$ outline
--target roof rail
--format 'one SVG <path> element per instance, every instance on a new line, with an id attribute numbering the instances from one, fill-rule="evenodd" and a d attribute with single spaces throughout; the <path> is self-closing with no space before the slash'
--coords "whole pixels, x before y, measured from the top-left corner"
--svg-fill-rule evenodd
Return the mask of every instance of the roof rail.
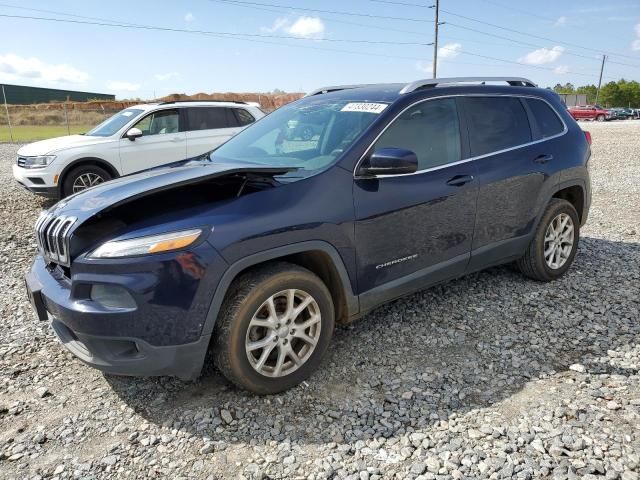
<path id="1" fill-rule="evenodd" d="M 164 105 L 178 103 L 201 102 L 222 102 L 229 103 L 244 104 L 248 103 L 244 101 L 235 100 L 217 99 L 208 99 L 204 100 L 192 99 L 185 99 L 187 100 L 182 100 L 166 101 L 158 103 L 158 105 Z"/>
<path id="2" fill-rule="evenodd" d="M 405 87 L 400 90 L 399 94 L 404 94 L 425 88 L 434 87 L 444 84 L 473 83 L 498 82 L 505 82 L 512 86 L 517 86 L 536 87 L 537 85 L 528 79 L 520 77 L 452 77 L 448 78 L 440 78 L 420 80 L 409 83 Z"/>
<path id="3" fill-rule="evenodd" d="M 377 85 L 375 84 L 355 84 L 351 85 L 344 85 L 330 86 L 324 87 L 314 90 L 304 96 L 306 97 L 338 91 L 343 90 L 359 88 L 367 87 Z"/>

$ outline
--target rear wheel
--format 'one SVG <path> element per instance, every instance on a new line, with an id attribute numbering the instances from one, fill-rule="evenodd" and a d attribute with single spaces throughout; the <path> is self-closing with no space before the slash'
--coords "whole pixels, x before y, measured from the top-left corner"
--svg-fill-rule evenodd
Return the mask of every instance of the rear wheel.
<path id="1" fill-rule="evenodd" d="M 109 180 L 113 177 L 104 169 L 98 166 L 90 164 L 75 167 L 72 171 L 65 175 L 62 192 L 64 197 L 74 194 Z"/>
<path id="2" fill-rule="evenodd" d="M 553 198 L 547 207 L 543 215 L 532 240 L 524 256 L 518 260 L 517 264 L 522 273 L 534 279 L 542 281 L 551 281 L 560 277 L 568 270 L 573 262 L 577 249 L 580 225 L 577 213 L 572 204 L 565 200 Z"/>
<path id="3" fill-rule="evenodd" d="M 225 301 L 218 322 L 213 348 L 215 364 L 225 377 L 238 386 L 257 394 L 273 394 L 289 389 L 306 379 L 319 365 L 327 349 L 334 330 L 334 309 L 331 295 L 322 281 L 310 271 L 292 264 L 282 263 L 251 271 L 237 280 L 230 289 L 231 294 Z"/>

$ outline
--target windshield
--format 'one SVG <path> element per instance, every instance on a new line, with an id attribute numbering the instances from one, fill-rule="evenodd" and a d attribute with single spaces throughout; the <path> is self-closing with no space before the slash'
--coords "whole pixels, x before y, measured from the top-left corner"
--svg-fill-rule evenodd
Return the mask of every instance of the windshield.
<path id="1" fill-rule="evenodd" d="M 117 113 L 101 123 L 84 135 L 93 136 L 107 137 L 114 134 L 130 121 L 137 117 L 137 116 L 144 111 L 142 109 L 128 108 Z"/>
<path id="2" fill-rule="evenodd" d="M 299 168 L 284 176 L 291 178 L 305 178 L 325 170 L 347 149 L 388 105 L 384 103 L 371 103 L 330 100 L 320 98 L 303 100 L 302 104 L 298 102 L 280 108 L 237 135 L 211 153 L 209 159 L 213 161 L 261 163 L 266 166 Z"/>

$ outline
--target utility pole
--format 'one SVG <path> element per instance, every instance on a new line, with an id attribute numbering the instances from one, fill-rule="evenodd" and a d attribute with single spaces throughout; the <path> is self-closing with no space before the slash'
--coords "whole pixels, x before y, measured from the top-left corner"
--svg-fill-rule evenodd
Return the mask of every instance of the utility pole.
<path id="1" fill-rule="evenodd" d="M 437 76 L 437 66 L 438 44 L 438 38 L 439 16 L 439 0 L 436 0 L 435 5 L 435 13 L 434 36 L 434 42 L 433 65 L 433 78 L 435 79 Z"/>
<path id="2" fill-rule="evenodd" d="M 602 59 L 602 61 L 600 73 L 598 86 L 596 95 L 595 104 L 598 104 L 599 93 L 600 93 L 602 79 L 604 67 L 607 56 L 603 54 Z"/>

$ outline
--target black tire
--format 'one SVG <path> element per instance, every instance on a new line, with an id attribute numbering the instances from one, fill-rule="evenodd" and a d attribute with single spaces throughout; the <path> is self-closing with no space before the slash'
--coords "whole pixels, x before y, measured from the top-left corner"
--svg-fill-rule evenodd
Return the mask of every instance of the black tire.
<path id="1" fill-rule="evenodd" d="M 66 197 L 74 193 L 74 183 L 82 176 L 87 174 L 100 176 L 100 183 L 113 179 L 112 178 L 111 174 L 101 167 L 91 164 L 84 165 L 81 165 L 73 169 L 64 176 L 62 188 L 62 198 Z"/>
<path id="2" fill-rule="evenodd" d="M 218 318 L 212 344 L 214 362 L 216 366 L 226 378 L 237 386 L 257 394 L 274 394 L 294 387 L 309 377 L 322 361 L 332 337 L 335 322 L 333 301 L 329 291 L 321 279 L 307 269 L 291 264 L 282 262 L 251 270 L 233 282 Z M 254 315 L 271 296 L 288 289 L 296 289 L 309 294 L 316 301 L 321 317 L 317 343 L 304 362 L 291 373 L 277 377 L 271 377 L 261 373 L 254 368 L 249 360 L 246 345 L 250 323 Z M 280 347 L 273 349 L 274 355 L 278 355 Z"/>
<path id="3" fill-rule="evenodd" d="M 565 274 L 572 264 L 576 254 L 579 241 L 580 225 L 578 215 L 573 205 L 568 201 L 561 199 L 553 198 L 547 206 L 534 235 L 524 255 L 516 263 L 520 271 L 525 275 L 533 279 L 546 282 L 554 280 Z M 551 222 L 559 215 L 564 213 L 570 217 L 574 227 L 573 231 L 574 235 L 572 249 L 564 264 L 558 268 L 552 268 L 547 264 L 544 254 L 546 232 Z"/>
<path id="4" fill-rule="evenodd" d="M 605 121 L 605 116 L 601 114 L 597 116 L 596 119 L 598 122 L 602 122 Z"/>

